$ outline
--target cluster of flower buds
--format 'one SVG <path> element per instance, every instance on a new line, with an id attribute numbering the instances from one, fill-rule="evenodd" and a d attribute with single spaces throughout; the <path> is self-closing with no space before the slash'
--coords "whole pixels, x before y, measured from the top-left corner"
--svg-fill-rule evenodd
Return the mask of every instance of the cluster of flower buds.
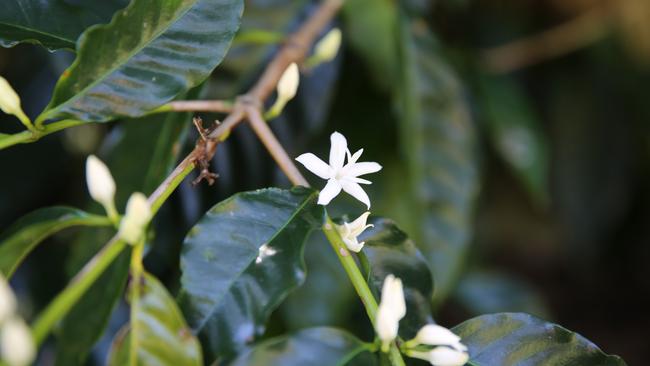
<path id="1" fill-rule="evenodd" d="M 298 89 L 300 78 L 300 71 L 297 63 L 291 63 L 283 73 L 278 82 L 276 89 L 277 96 L 274 103 L 264 115 L 267 120 L 272 119 L 280 115 L 287 103 L 295 97 Z M 341 41 L 341 34 L 340 30 L 335 28 L 326 34 L 314 47 L 314 53 L 305 63 L 305 67 L 312 68 L 321 63 L 328 62 L 335 58 L 340 47 Z"/>
<path id="2" fill-rule="evenodd" d="M 133 193 L 127 202 L 126 213 L 121 219 L 115 207 L 114 199 L 116 190 L 116 185 L 108 167 L 99 159 L 92 155 L 88 157 L 86 164 L 86 178 L 89 191 L 92 198 L 103 206 L 109 216 L 116 225 L 119 221 L 119 237 L 130 244 L 138 244 L 144 237 L 146 231 L 146 227 L 151 219 L 151 209 L 146 197 L 140 192 Z"/>
<path id="3" fill-rule="evenodd" d="M 463 366 L 469 359 L 467 347 L 461 343 L 460 338 L 448 329 L 434 324 L 428 324 L 421 328 L 413 339 L 405 342 L 402 346 L 402 350 L 407 356 L 421 359 L 427 361 L 435 366 Z M 381 348 L 382 352 L 388 352 L 390 345 L 397 337 L 399 326 L 399 322 L 406 314 L 406 309 L 402 281 L 389 273 L 384 280 L 381 296 L 381 301 L 378 308 L 375 330 L 381 342 Z"/>
<path id="4" fill-rule="evenodd" d="M 4 277 L 0 274 L 0 359 L 6 364 L 10 366 L 23 366 L 31 364 L 35 357 L 35 346 L 31 332 L 21 317 L 16 312 L 17 301 L 13 292 Z"/>

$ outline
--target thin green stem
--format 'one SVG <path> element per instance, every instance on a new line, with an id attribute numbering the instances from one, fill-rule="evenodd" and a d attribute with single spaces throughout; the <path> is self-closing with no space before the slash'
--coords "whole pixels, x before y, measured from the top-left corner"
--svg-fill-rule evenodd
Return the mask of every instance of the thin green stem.
<path id="1" fill-rule="evenodd" d="M 130 264 L 131 274 L 130 298 L 131 300 L 130 319 L 131 333 L 130 337 L 129 362 L 130 365 L 136 365 L 137 363 L 138 341 L 139 323 L 136 319 L 140 300 L 142 275 L 144 270 L 142 262 L 144 247 L 144 240 L 134 246 Z"/>
<path id="2" fill-rule="evenodd" d="M 391 346 L 389 353 L 389 359 L 391 362 L 393 366 L 405 366 L 405 363 L 399 350 L 395 344 L 394 342 Z"/>
<path id="3" fill-rule="evenodd" d="M 0 136 L 0 150 L 4 149 L 11 146 L 24 143 L 34 142 L 42 137 L 61 130 L 75 126 L 87 123 L 82 121 L 68 119 L 55 122 L 46 125 L 40 130 L 30 129 L 32 130 L 27 130 L 14 134 Z"/>
<path id="4" fill-rule="evenodd" d="M 239 32 L 236 36 L 233 41 L 233 45 L 239 45 L 248 44 L 259 45 L 276 44 L 280 43 L 286 39 L 286 34 L 282 33 L 259 29 L 247 29 Z"/>
<path id="5" fill-rule="evenodd" d="M 327 238 L 345 270 L 364 306 L 370 320 L 373 325 L 375 324 L 378 304 L 356 262 L 346 247 L 334 225 L 336 225 L 326 213 L 326 220 L 323 226 L 323 230 Z M 400 352 L 394 341 L 391 345 L 388 356 L 393 366 L 406 366 Z"/>
<path id="6" fill-rule="evenodd" d="M 346 247 L 335 227 L 334 223 L 328 215 L 326 215 L 326 220 L 323 226 L 323 230 L 334 251 L 335 251 L 351 282 L 354 288 L 361 300 L 364 306 L 369 318 L 373 325 L 375 324 L 376 316 L 378 305 L 376 300 L 351 254 Z"/>
<path id="7" fill-rule="evenodd" d="M 41 345 L 53 327 L 72 307 L 103 272 L 121 252 L 126 243 L 115 236 L 102 250 L 93 257 L 75 277 L 67 287 L 48 306 L 40 315 L 33 324 L 33 334 L 36 345 Z"/>

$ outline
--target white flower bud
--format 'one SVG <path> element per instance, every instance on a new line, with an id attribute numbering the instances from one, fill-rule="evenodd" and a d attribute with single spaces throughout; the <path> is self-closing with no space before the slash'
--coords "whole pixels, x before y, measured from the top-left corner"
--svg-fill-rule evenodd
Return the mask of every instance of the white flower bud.
<path id="1" fill-rule="evenodd" d="M 435 346 L 450 346 L 462 351 L 466 351 L 466 347 L 460 342 L 460 337 L 455 334 L 445 327 L 433 324 L 427 324 L 419 330 L 414 339 L 408 342 L 410 344 L 419 344 Z"/>
<path id="2" fill-rule="evenodd" d="M 141 240 L 145 232 L 145 229 L 151 218 L 151 208 L 144 194 L 137 192 L 132 194 L 127 203 L 126 212 L 120 224 L 119 234 L 121 238 L 127 242 L 127 243 L 135 245 Z"/>
<path id="3" fill-rule="evenodd" d="M 115 182 L 107 166 L 99 159 L 95 155 L 91 155 L 87 158 L 86 165 L 86 177 L 88 189 L 92 198 L 104 206 L 113 206 L 114 199 L 116 188 Z"/>
<path id="4" fill-rule="evenodd" d="M 11 86 L 6 79 L 0 76 L 0 109 L 5 113 L 15 115 L 18 111 L 22 111 L 20 99 L 16 92 Z"/>
<path id="5" fill-rule="evenodd" d="M 292 63 L 284 72 L 281 77 L 278 83 L 277 87 L 278 99 L 283 101 L 284 105 L 295 96 L 298 88 L 299 82 L 299 71 L 298 67 L 296 63 Z"/>
<path id="6" fill-rule="evenodd" d="M 4 113 L 17 116 L 24 123 L 29 121 L 29 119 L 22 110 L 21 105 L 20 97 L 18 95 L 5 78 L 0 76 L 0 108 Z"/>
<path id="7" fill-rule="evenodd" d="M 342 35 L 340 29 L 335 28 L 330 31 L 316 44 L 315 49 L 314 55 L 319 61 L 324 62 L 329 62 L 335 58 L 340 48 Z"/>
<path id="8" fill-rule="evenodd" d="M 427 352 L 417 351 L 408 351 L 405 353 L 409 356 L 427 361 L 434 366 L 462 366 L 466 364 L 469 359 L 468 353 L 464 351 L 460 351 L 452 348 L 444 347 L 437 347 L 432 350 Z"/>
<path id="9" fill-rule="evenodd" d="M 375 330 L 382 343 L 382 351 L 387 352 L 391 343 L 397 336 L 399 325 L 399 321 L 406 315 L 406 307 L 405 303 L 402 283 L 400 279 L 396 278 L 390 273 L 385 279 L 383 284 L 381 296 L 381 301 L 378 308 L 375 326 Z"/>
<path id="10" fill-rule="evenodd" d="M 16 309 L 16 301 L 15 296 L 9 285 L 3 276 L 0 273 L 0 323 L 1 325 L 4 321 L 12 316 Z"/>
<path id="11" fill-rule="evenodd" d="M 31 332 L 22 319 L 14 317 L 3 323 L 0 338 L 0 350 L 2 358 L 9 366 L 25 366 L 31 364 L 35 357 L 35 346 Z"/>

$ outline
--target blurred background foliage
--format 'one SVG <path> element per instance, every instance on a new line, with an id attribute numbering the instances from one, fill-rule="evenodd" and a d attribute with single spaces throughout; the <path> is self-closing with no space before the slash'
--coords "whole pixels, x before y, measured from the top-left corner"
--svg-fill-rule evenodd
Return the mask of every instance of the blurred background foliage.
<path id="1" fill-rule="evenodd" d="M 554 321 L 585 336 L 609 353 L 619 354 L 630 364 L 640 364 L 650 356 L 645 330 L 650 326 L 650 224 L 650 93 L 643 88 L 650 79 L 650 2 L 643 0 L 437 0 L 348 0 L 335 25 L 343 30 L 344 46 L 336 60 L 303 72 L 298 96 L 271 126 L 293 157 L 307 150 L 326 155 L 329 134 L 336 129 L 346 135 L 353 151 L 363 146 L 367 158 L 385 165 L 371 189 L 374 213 L 394 219 L 412 237 L 432 267 L 435 279 L 434 300 L 436 321 L 448 327 L 477 314 L 520 310 Z M 196 137 L 188 114 L 173 114 L 78 127 L 0 152 L 0 232 L 25 213 L 53 204 L 83 207 L 102 212 L 88 201 L 83 172 L 85 156 L 95 152 L 108 162 L 118 183 L 118 208 L 134 189 L 150 193 L 180 155 L 190 150 Z M 239 191 L 289 184 L 248 127 L 242 125 L 218 151 L 211 165 L 221 175 L 215 186 L 183 184 L 155 220 L 155 236 L 144 266 L 174 292 L 178 288 L 180 243 L 188 229 L 213 204 Z M 248 0 L 239 35 L 223 63 L 204 84 L 188 92 L 184 98 L 230 98 L 249 87 L 278 47 L 276 41 L 299 25 L 314 9 L 316 1 Z M 367 338 L 372 334 L 359 302 L 329 247 L 315 235 L 306 248 L 308 279 L 272 316 L 268 336 L 313 325 L 339 325 Z M 59 341 L 53 340 L 40 356 L 40 363 L 66 365 L 103 363 L 112 337 L 129 316 L 121 295 L 129 258 L 119 259 L 58 329 Z M 39 247 L 20 268 L 13 280 L 28 320 L 38 313 L 105 241 L 106 236 L 84 230 L 65 230 Z M 49 52 L 34 45 L 0 48 L 0 71 L 20 93 L 27 115 L 36 116 L 47 103 L 56 80 L 75 56 L 69 51 Z M 21 126 L 6 115 L 1 115 L 0 133 L 17 132 Z M 333 212 L 361 213 L 358 204 L 341 199 Z M 200 114 L 208 122 L 223 116 Z"/>

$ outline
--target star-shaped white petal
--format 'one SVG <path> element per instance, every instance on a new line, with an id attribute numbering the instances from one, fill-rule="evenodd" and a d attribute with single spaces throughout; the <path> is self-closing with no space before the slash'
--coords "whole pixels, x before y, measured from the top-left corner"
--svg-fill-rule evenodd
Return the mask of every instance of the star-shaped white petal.
<path id="1" fill-rule="evenodd" d="M 321 190 L 317 204 L 326 205 L 343 190 L 365 204 L 369 210 L 370 207 L 370 201 L 368 196 L 359 184 L 371 184 L 371 182 L 365 179 L 359 178 L 359 176 L 377 172 L 382 169 L 381 165 L 375 162 L 357 162 L 363 152 L 363 148 L 352 154 L 351 154 L 347 146 L 347 140 L 342 134 L 335 132 L 330 136 L 331 144 L 329 156 L 329 165 L 311 153 L 305 153 L 295 159 L 302 164 L 310 171 L 319 177 L 327 180 L 326 186 Z M 345 161 L 347 156 L 347 164 Z"/>

